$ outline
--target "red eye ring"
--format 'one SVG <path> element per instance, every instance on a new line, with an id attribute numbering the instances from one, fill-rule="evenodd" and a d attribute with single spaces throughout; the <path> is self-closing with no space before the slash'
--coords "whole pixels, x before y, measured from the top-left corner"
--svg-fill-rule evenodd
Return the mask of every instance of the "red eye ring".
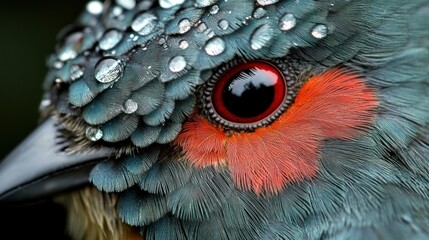
<path id="1" fill-rule="evenodd" d="M 204 93 L 206 104 L 206 111 L 210 116 L 210 118 L 227 127 L 237 129 L 252 130 L 258 127 L 269 124 L 279 116 L 286 108 L 290 103 L 293 95 L 291 85 L 284 76 L 284 71 L 279 70 L 276 66 L 266 61 L 258 60 L 257 61 L 243 62 L 237 61 L 221 68 L 212 78 L 208 83 Z"/>

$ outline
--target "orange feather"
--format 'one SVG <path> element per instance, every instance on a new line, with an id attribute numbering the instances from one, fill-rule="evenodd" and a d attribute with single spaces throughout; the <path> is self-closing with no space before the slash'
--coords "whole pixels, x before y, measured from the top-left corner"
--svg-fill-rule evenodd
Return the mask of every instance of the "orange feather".
<path id="1" fill-rule="evenodd" d="M 188 160 L 196 167 L 204 167 L 222 164 L 226 164 L 229 168 L 236 187 L 247 190 L 251 190 L 259 194 L 263 192 L 274 193 L 283 188 L 287 184 L 317 175 L 319 154 L 324 140 L 331 139 L 349 140 L 358 136 L 372 123 L 375 116 L 375 109 L 378 104 L 374 91 L 365 84 L 363 78 L 356 74 L 335 68 L 311 78 L 303 85 L 296 98 L 294 103 L 275 121 L 271 125 L 257 129 L 253 132 L 244 133 L 236 132 L 228 135 L 219 127 L 215 126 L 203 117 L 195 115 L 185 124 L 175 143 L 181 147 Z"/>

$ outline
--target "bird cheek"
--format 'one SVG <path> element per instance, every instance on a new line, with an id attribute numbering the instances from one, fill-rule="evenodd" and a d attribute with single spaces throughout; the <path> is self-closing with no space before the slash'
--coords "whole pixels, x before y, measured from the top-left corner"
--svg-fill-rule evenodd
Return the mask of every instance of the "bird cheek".
<path id="1" fill-rule="evenodd" d="M 184 153 L 189 161 L 195 166 L 198 167 L 214 166 L 222 164 L 225 157 L 225 144 L 227 137 L 225 133 L 211 124 L 205 119 L 199 116 L 193 115 L 184 125 L 182 131 L 175 139 L 174 143 L 182 148 Z"/>
<path id="2" fill-rule="evenodd" d="M 309 79 L 298 93 L 295 101 L 286 112 L 270 125 L 256 129 L 252 132 L 231 132 L 227 135 L 221 127 L 214 126 L 206 119 L 197 115 L 192 116 L 188 122 L 184 123 L 184 128 L 175 141 L 175 144 L 181 147 L 187 159 L 196 167 L 227 165 L 237 188 L 245 190 L 250 190 L 258 194 L 265 193 L 276 193 L 288 184 L 314 177 L 317 173 L 319 156 L 324 141 L 332 139 L 347 140 L 354 138 L 362 134 L 373 123 L 378 103 L 375 92 L 366 85 L 363 78 L 356 74 L 335 68 Z"/>
<path id="3" fill-rule="evenodd" d="M 312 136 L 302 129 L 313 129 L 305 123 L 301 128 L 289 128 L 281 129 L 281 127 L 273 126 L 277 129 L 266 128 L 251 134 L 244 134 L 233 136 L 228 140 L 227 153 L 227 160 L 236 186 L 241 189 L 251 190 L 258 194 L 263 192 L 276 193 L 288 183 L 295 182 L 307 178 L 313 177 L 316 173 L 318 168 L 317 159 L 321 142 L 316 136 Z"/>

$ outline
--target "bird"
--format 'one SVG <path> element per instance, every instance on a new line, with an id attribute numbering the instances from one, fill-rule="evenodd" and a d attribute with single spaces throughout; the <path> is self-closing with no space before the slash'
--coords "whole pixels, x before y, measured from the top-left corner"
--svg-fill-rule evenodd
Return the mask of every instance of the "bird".
<path id="1" fill-rule="evenodd" d="M 429 239 L 429 8 L 429 1 L 333 0 L 128 0 L 106 1 L 90 0 L 75 23 L 61 30 L 54 52 L 48 59 L 38 127 L 0 163 L 0 205 L 53 197 L 68 208 L 68 232 L 74 239 Z"/>

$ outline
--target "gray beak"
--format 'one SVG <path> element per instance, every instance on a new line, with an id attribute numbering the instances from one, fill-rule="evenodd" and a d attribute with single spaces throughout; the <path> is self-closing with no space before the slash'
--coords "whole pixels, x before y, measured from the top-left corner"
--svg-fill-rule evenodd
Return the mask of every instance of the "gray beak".
<path id="1" fill-rule="evenodd" d="M 36 129 L 0 163 L 0 202 L 14 202 L 40 198 L 88 183 L 88 178 L 90 170 L 96 163 L 107 159 L 113 151 L 109 148 L 102 148 L 80 153 L 68 154 L 61 149 L 64 145 L 64 141 L 57 138 L 58 134 L 57 129 L 56 122 L 53 118 L 48 118 Z"/>

